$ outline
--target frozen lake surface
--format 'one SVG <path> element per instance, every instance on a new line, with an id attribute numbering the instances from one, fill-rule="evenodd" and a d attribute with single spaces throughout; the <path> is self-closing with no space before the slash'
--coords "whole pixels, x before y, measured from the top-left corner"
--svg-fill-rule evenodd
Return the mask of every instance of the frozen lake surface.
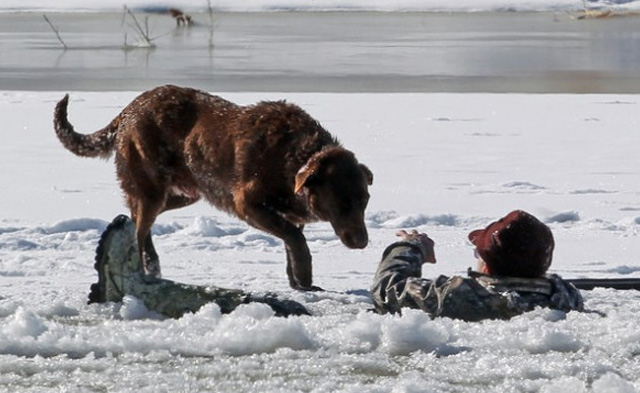
<path id="1" fill-rule="evenodd" d="M 634 93 L 640 91 L 640 18 L 632 16 L 595 20 L 574 20 L 566 12 L 454 13 L 335 12 L 301 13 L 297 12 L 263 13 L 220 13 L 215 15 L 214 48 L 209 47 L 209 18 L 207 13 L 192 14 L 196 25 L 189 29 L 178 28 L 168 14 L 146 14 L 156 48 L 123 50 L 126 35 L 128 44 L 136 44 L 137 38 L 130 20 L 122 24 L 122 13 L 48 13 L 49 18 L 59 29 L 68 49 L 64 50 L 40 13 L 0 13 L 0 43 L 4 51 L 0 61 L 0 89 L 42 90 L 144 90 L 165 83 L 194 86 L 210 91 L 407 92 L 602 92 Z M 146 15 L 137 12 L 141 24 Z"/>

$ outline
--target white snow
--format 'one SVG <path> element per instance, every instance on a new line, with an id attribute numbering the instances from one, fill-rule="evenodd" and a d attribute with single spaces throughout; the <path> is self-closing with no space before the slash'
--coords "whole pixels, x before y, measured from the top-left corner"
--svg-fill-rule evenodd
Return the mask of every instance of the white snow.
<path id="1" fill-rule="evenodd" d="M 367 218 L 371 241 L 366 250 L 349 250 L 342 246 L 327 223 L 310 224 L 305 231 L 314 259 L 314 280 L 328 291 L 303 294 L 287 289 L 283 243 L 203 204 L 162 215 L 153 229 L 165 277 L 183 282 L 273 292 L 305 303 L 314 316 L 280 319 L 264 305 L 248 305 L 227 316 L 213 305 L 178 320 L 167 320 L 146 309 L 138 299 L 127 297 L 122 304 L 86 305 L 90 284 L 97 280 L 92 261 L 100 233 L 115 215 L 126 212 L 111 161 L 77 158 L 62 148 L 51 129 L 54 103 L 67 92 L 0 92 L 0 158 L 0 300 L 0 391 L 40 392 L 45 391 L 312 391 L 317 392 L 448 391 L 631 392 L 640 389 L 640 334 L 637 328 L 640 293 L 598 289 L 585 294 L 588 313 L 565 313 L 541 309 L 510 320 L 468 323 L 446 319 L 431 320 L 419 311 L 408 311 L 402 316 L 379 316 L 367 311 L 371 306 L 368 289 L 381 253 L 398 229 L 415 227 L 435 238 L 438 263 L 425 269 L 425 276 L 462 273 L 475 262 L 466 234 L 519 207 L 541 217 L 553 229 L 557 245 L 552 270 L 566 277 L 640 277 L 640 157 L 638 143 L 640 97 L 633 95 L 412 94 L 318 94 L 232 93 L 223 96 L 239 103 L 285 98 L 304 107 L 375 172 Z M 68 115 L 78 131 L 89 132 L 102 127 L 139 92 L 72 92 Z"/>

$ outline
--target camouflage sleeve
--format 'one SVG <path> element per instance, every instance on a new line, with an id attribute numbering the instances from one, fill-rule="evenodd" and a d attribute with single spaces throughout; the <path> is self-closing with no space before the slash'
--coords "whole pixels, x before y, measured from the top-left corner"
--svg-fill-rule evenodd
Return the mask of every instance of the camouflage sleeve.
<path id="1" fill-rule="evenodd" d="M 371 291 L 375 309 L 379 313 L 399 313 L 402 307 L 423 308 L 418 300 L 420 293 L 427 292 L 433 281 L 421 278 L 421 269 L 423 256 L 417 243 L 409 241 L 401 241 L 388 246 L 383 253 L 382 259 L 375 274 Z"/>

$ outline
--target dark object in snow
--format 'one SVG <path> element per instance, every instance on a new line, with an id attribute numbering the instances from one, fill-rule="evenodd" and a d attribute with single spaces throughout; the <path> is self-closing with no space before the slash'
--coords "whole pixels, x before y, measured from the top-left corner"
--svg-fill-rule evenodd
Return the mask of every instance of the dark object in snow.
<path id="1" fill-rule="evenodd" d="M 150 229 L 158 215 L 165 211 L 190 205 L 203 198 L 223 211 L 235 215 L 249 224 L 283 240 L 285 244 L 287 264 L 286 270 L 291 288 L 306 290 L 318 289 L 312 283 L 312 258 L 303 232 L 304 224 L 320 220 L 329 222 L 344 245 L 355 250 L 368 245 L 368 235 L 364 220 L 364 212 L 369 199 L 368 186 L 372 184 L 373 176 L 370 170 L 362 164 L 316 121 L 298 106 L 281 101 L 242 106 L 198 90 L 167 85 L 143 93 L 130 103 L 108 126 L 88 136 L 76 133 L 67 118 L 68 94 L 56 105 L 54 116 L 54 125 L 57 136 L 65 147 L 76 155 L 87 157 L 110 157 L 114 152 L 118 177 L 137 229 L 137 241 L 146 273 L 160 277 L 159 257 L 153 245 Z"/>
<path id="2" fill-rule="evenodd" d="M 140 261 L 135 232 L 135 225 L 127 216 L 118 215 L 103 233 L 96 252 L 95 268 L 98 272 L 98 282 L 90 286 L 89 303 L 120 302 L 127 295 L 131 295 L 143 301 L 147 308 L 169 317 L 177 318 L 188 312 L 195 312 L 207 303 L 216 303 L 220 308 L 222 313 L 230 313 L 239 305 L 253 302 L 264 303 L 270 306 L 277 316 L 310 315 L 303 305 L 295 301 L 279 299 L 275 294 L 249 294 L 239 290 L 189 285 L 145 275 Z"/>
<path id="3" fill-rule="evenodd" d="M 567 279 L 566 281 L 572 284 L 577 288 L 583 290 L 592 290 L 596 288 L 608 288 L 620 290 L 640 290 L 640 278 L 628 278 L 606 279 L 598 279 L 582 278 L 580 279 Z"/>

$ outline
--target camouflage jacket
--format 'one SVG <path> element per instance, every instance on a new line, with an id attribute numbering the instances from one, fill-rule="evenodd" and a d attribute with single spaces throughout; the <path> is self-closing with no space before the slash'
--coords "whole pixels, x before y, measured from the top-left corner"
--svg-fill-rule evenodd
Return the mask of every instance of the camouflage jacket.
<path id="1" fill-rule="evenodd" d="M 375 310 L 380 313 L 399 313 L 402 307 L 421 309 L 433 317 L 447 317 L 469 321 L 477 321 L 485 319 L 507 319 L 538 307 L 545 307 L 564 311 L 583 310 L 583 300 L 579 291 L 572 285 L 555 274 L 533 279 L 490 276 L 469 270 L 467 277 L 456 276 L 450 277 L 440 276 L 432 280 L 421 278 L 422 257 L 420 248 L 412 242 L 402 241 L 391 245 L 383 252 L 383 257 L 375 276 L 372 291 Z"/>

